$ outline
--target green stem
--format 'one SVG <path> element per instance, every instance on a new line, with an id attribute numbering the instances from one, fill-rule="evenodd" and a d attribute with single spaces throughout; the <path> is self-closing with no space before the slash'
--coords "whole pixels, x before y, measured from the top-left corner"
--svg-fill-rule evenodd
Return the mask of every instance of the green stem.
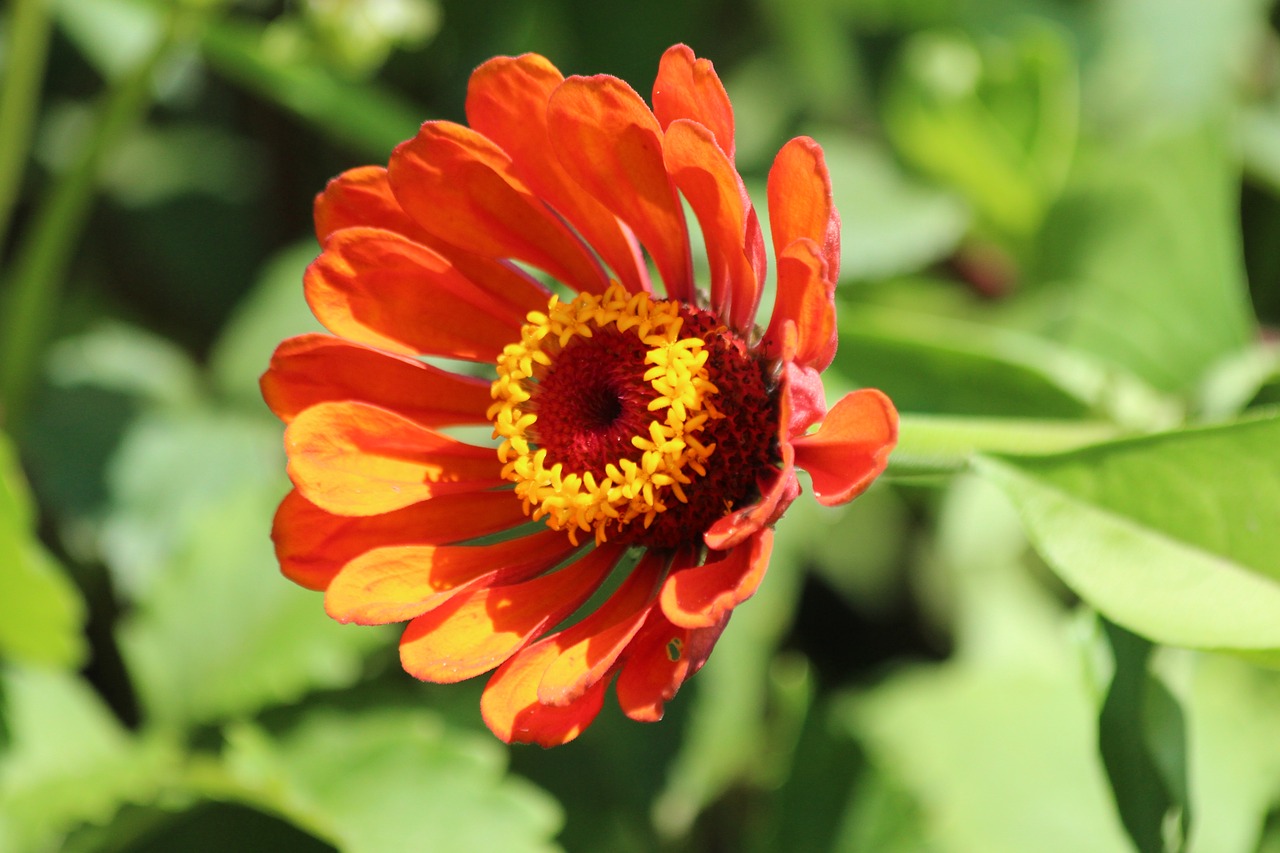
<path id="1" fill-rule="evenodd" d="M 1024 419 L 996 419 L 906 414 L 900 418 L 899 445 L 890 458 L 889 474 L 898 477 L 931 476 L 951 474 L 966 469 L 975 454 L 985 452 L 1020 453 L 1035 454 L 1061 452 L 1120 436 L 1122 432 L 1113 424 L 1095 421 L 1059 421 Z"/>
<path id="2" fill-rule="evenodd" d="M 100 169 L 105 156 L 145 112 L 149 104 L 154 70 L 168 53 L 176 35 L 173 17 L 149 55 L 133 70 L 114 84 L 100 105 L 96 128 L 86 139 L 72 166 L 62 175 L 39 209 L 6 277 L 8 286 L 0 332 L 0 409 L 11 430 L 20 421 L 36 376 L 40 355 L 53 323 L 63 280 L 76 243 L 89 211 Z"/>
<path id="3" fill-rule="evenodd" d="M 0 78 L 0 245 L 4 244 L 15 201 L 19 193 L 36 113 L 36 106 L 44 70 L 51 28 L 48 0 L 14 0 L 9 16 L 8 61 Z"/>

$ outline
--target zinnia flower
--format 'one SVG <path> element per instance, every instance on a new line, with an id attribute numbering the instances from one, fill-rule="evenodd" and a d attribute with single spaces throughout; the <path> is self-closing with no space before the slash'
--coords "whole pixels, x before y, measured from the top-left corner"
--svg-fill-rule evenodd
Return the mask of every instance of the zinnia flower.
<path id="1" fill-rule="evenodd" d="M 773 524 L 800 492 L 795 468 L 808 470 L 818 502 L 837 505 L 861 493 L 883 469 L 897 437 L 897 412 L 880 391 L 856 390 L 827 410 L 820 376 L 837 349 L 833 293 L 839 266 L 839 222 L 821 149 L 811 138 L 794 138 L 778 152 L 766 185 L 778 284 L 768 326 L 754 325 L 767 272 L 764 237 L 734 162 L 734 119 L 727 95 L 711 64 L 680 44 L 662 56 L 650 108 L 625 82 L 610 76 L 564 78 L 545 58 L 532 54 L 488 60 L 471 76 L 465 109 L 470 126 L 431 120 L 393 152 L 388 168 L 360 167 L 336 177 L 316 199 L 315 222 L 323 251 L 304 274 L 307 302 L 332 335 L 308 334 L 281 343 L 261 383 L 265 399 L 283 421 L 292 490 L 278 510 L 273 535 L 284 574 L 303 586 L 324 591 L 326 612 L 343 623 L 407 623 L 399 646 L 404 669 L 422 680 L 451 683 L 493 671 L 480 703 L 485 722 L 502 740 L 556 745 L 574 738 L 596 717 L 611 681 L 623 711 L 634 720 L 656 721 L 683 682 L 703 665 L 735 607 L 755 593 L 769 561 Z M 699 223 L 709 268 L 705 281 L 695 280 L 683 197 Z M 483 424 L 499 446 L 454 429 Z M 475 363 L 476 370 L 453 369 L 423 356 Z"/>

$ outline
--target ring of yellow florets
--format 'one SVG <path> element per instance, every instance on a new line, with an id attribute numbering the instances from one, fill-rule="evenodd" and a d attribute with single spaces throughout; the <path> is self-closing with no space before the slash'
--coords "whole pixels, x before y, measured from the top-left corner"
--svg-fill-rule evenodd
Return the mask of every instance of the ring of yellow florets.
<path id="1" fill-rule="evenodd" d="M 574 544 L 580 531 L 593 533 L 597 543 L 607 540 L 611 527 L 620 528 L 640 519 L 647 529 L 659 513 L 666 511 L 671 501 L 688 502 L 682 486 L 692 483 L 691 475 L 706 475 L 705 465 L 716 445 L 699 441 L 699 435 L 708 421 L 722 417 L 711 399 L 719 392 L 708 376 L 706 343 L 700 338 L 680 338 L 683 321 L 677 303 L 654 301 L 647 293 L 629 293 L 615 283 L 603 295 L 581 294 L 566 304 L 553 295 L 546 312 L 529 312 L 518 343 L 507 344 L 497 362 L 497 379 L 491 386 L 492 404 L 488 412 L 496 438 L 503 439 L 497 453 L 503 465 L 502 476 L 515 484 L 515 491 L 533 520 L 545 519 L 550 527 L 567 531 Z M 631 436 L 636 458 L 621 457 L 605 465 L 602 472 L 568 470 L 530 439 L 537 419 L 533 404 L 538 378 L 553 366 L 558 353 L 577 342 L 609 329 L 634 336 L 647 348 L 643 378 L 655 394 L 646 407 L 653 416 L 646 434 Z"/>

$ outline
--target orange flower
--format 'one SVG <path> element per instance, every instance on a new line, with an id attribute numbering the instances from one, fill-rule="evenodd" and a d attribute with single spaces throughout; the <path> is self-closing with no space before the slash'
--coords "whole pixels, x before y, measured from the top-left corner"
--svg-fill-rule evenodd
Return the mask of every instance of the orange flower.
<path id="1" fill-rule="evenodd" d="M 651 110 L 627 84 L 613 76 L 564 77 L 541 55 L 494 58 L 471 75 L 466 107 L 470 127 L 432 120 L 393 153 L 388 167 L 355 168 L 334 179 L 316 201 L 315 220 L 323 251 L 304 276 L 308 304 L 333 335 L 307 334 L 282 343 L 261 383 L 267 403 L 284 422 L 292 491 L 278 510 L 273 535 L 285 575 L 325 594 L 326 611 L 339 622 L 408 622 L 399 647 L 404 668 L 419 679 L 452 683 L 494 670 L 480 702 L 485 722 L 502 740 L 563 744 L 591 724 L 610 681 L 627 716 L 651 722 L 709 654 L 735 607 L 754 593 L 767 567 L 774 523 L 800 491 L 794 468 L 808 470 L 818 502 L 831 505 L 852 499 L 883 471 L 897 432 L 897 412 L 878 390 L 851 392 L 827 412 L 820 376 L 836 352 L 834 290 L 839 264 L 839 222 L 821 149 L 809 138 L 792 139 L 776 156 L 767 185 L 778 294 L 767 328 L 754 326 L 766 273 L 764 237 L 734 162 L 734 118 L 725 90 L 710 63 L 680 44 L 661 57 Z M 698 218 L 710 266 L 705 291 L 695 283 L 682 197 Z M 465 424 L 491 427 L 499 447 L 471 444 L 444 430 Z M 421 355 L 486 364 L 484 380 L 429 364 Z M 622 582 L 585 616 L 565 624 L 614 573 Z M 655 294 L 650 263 L 666 294 Z"/>

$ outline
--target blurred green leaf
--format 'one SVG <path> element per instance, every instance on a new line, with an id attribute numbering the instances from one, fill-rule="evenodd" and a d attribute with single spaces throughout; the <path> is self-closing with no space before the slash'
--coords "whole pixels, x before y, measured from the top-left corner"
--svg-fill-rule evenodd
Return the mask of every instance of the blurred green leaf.
<path id="1" fill-rule="evenodd" d="M 887 277 L 917 270 L 954 252 L 969 225 L 969 213 L 962 201 L 953 195 L 919 183 L 904 175 L 885 149 L 848 134 L 837 134 L 815 130 L 812 135 L 821 139 L 842 224 L 841 269 L 842 278 L 863 279 Z"/>
<path id="2" fill-rule="evenodd" d="M 79 591 L 36 539 L 34 508 L 13 449 L 6 437 L 0 433 L 0 658 L 11 658 L 26 662 L 68 667 L 79 665 L 86 656 L 87 650 L 82 634 L 86 610 Z"/>
<path id="3" fill-rule="evenodd" d="M 886 127 L 899 151 L 914 165 L 941 182 L 960 191 L 982 218 L 1002 233 L 1023 238 L 1033 233 L 1062 186 L 1076 146 L 1079 95 L 1075 60 L 1063 35 L 1045 22 L 1028 23 L 1015 37 L 974 41 L 958 33 L 926 32 L 909 40 L 883 109 Z"/>
<path id="4" fill-rule="evenodd" d="M 296 587 L 280 575 L 268 536 L 274 509 L 284 491 L 279 429 L 267 420 L 198 413 L 146 416 L 126 437 L 113 465 L 117 511 L 106 521 L 104 548 L 116 582 L 135 604 L 119 628 L 119 641 L 150 719 L 169 725 L 206 722 L 294 699 L 310 689 L 348 685 L 359 675 L 365 649 L 386 639 L 381 631 L 339 626 L 326 617 L 319 596 Z"/>
<path id="5" fill-rule="evenodd" d="M 1280 649 L 1280 529 L 1273 520 L 1280 493 L 1280 416 L 1272 414 L 1228 425 L 1179 431 L 1120 441 L 1047 457 L 991 457 L 978 461 L 978 470 L 1004 490 L 1017 506 L 1031 538 L 1048 563 L 1075 592 L 1116 623 L 1159 642 L 1205 648 L 1264 650 Z"/>
<path id="6" fill-rule="evenodd" d="M 320 252 L 313 241 L 307 240 L 280 251 L 267 262 L 253 289 L 237 307 L 214 345 L 210 358 L 210 372 L 213 383 L 220 392 L 258 408 L 263 407 L 257 379 L 266 369 L 276 346 L 287 337 L 324 329 L 311 313 L 303 295 L 302 278 L 305 268 Z"/>
<path id="7" fill-rule="evenodd" d="M 1190 805 L 1187 801 L 1186 761 L 1186 737 L 1180 707 L 1161 682 L 1148 673 L 1152 643 L 1104 619 L 1103 627 L 1114 657 L 1114 673 L 1099 715 L 1099 748 L 1122 822 L 1140 853 L 1163 853 L 1167 850 L 1181 850 L 1190 821 Z M 1176 826 L 1176 841 L 1167 845 L 1166 833 Z"/>
<path id="8" fill-rule="evenodd" d="M 319 62 L 301 60 L 286 46 L 270 43 L 265 28 L 245 22 L 223 19 L 211 22 L 204 30 L 201 44 L 206 61 L 221 74 L 280 104 L 331 135 L 335 139 L 353 146 L 370 156 L 385 159 L 396 144 L 414 135 L 425 116 L 421 110 L 406 103 L 375 84 L 356 84 L 338 78 Z"/>
<path id="9" fill-rule="evenodd" d="M 1231 656 L 1165 650 L 1154 663 L 1176 689 L 1184 707 L 1189 728 L 1191 798 L 1196 808 L 1188 848 L 1195 853 L 1256 853 L 1268 812 L 1274 809 L 1280 789 L 1280 673 L 1259 668 Z"/>
<path id="10" fill-rule="evenodd" d="M 861 384 L 883 389 L 901 410 L 920 413 L 1001 417 L 1070 418 L 1101 416 L 1123 425 L 1168 425 L 1179 420 L 1178 409 L 1142 381 L 1082 352 L 1025 332 L 929 313 L 855 302 L 839 312 L 840 341 L 836 363 L 844 375 Z"/>
<path id="11" fill-rule="evenodd" d="M 1062 294 L 1065 318 L 1059 337 L 1067 343 L 1127 368 L 1163 391 L 1189 393 L 1219 361 L 1243 350 L 1255 333 L 1239 251 L 1237 196 L 1239 163 L 1225 132 L 1220 127 L 1204 126 L 1186 134 L 1130 145 L 1091 149 L 1069 196 L 1047 227 L 1045 274 L 1072 286 Z"/>
<path id="12" fill-rule="evenodd" d="M 897 842 L 900 849 L 958 853 L 1131 853 L 1108 797 L 1106 782 L 1095 749 L 1096 708 L 1072 621 L 1050 594 L 1031 577 L 1022 561 L 1026 543 L 1013 509 L 997 489 L 975 477 L 958 478 L 942 502 L 925 572 L 916 583 L 955 638 L 953 659 L 941 664 L 899 666 L 875 686 L 838 697 L 833 714 L 864 747 L 875 769 L 872 789 L 893 792 L 888 801 L 901 813 L 919 808 L 915 827 L 924 843 Z M 902 833 L 891 824 L 884 830 L 892 840 Z M 866 841 L 854 850 L 879 851 Z"/>
<path id="13" fill-rule="evenodd" d="M 238 796 L 284 816 L 349 853 L 377 853 L 404 848 L 463 853 L 490 849 L 517 853 L 556 850 L 551 838 L 564 820 L 555 801 L 521 778 L 505 775 L 504 747 L 487 736 L 448 729 L 426 711 L 388 710 L 349 714 L 317 710 L 308 714 L 298 727 L 275 739 L 251 723 L 237 724 L 228 731 L 227 770 L 238 788 Z"/>
<path id="14" fill-rule="evenodd" d="M 12 666 L 0 668 L 1 681 L 12 741 L 0 755 L 0 848 L 9 853 L 57 850 L 68 831 L 81 822 L 106 822 L 124 803 L 150 801 L 177 763 L 171 750 L 158 741 L 142 741 L 130 735 L 115 720 L 87 685 L 74 676 L 53 670 Z"/>

